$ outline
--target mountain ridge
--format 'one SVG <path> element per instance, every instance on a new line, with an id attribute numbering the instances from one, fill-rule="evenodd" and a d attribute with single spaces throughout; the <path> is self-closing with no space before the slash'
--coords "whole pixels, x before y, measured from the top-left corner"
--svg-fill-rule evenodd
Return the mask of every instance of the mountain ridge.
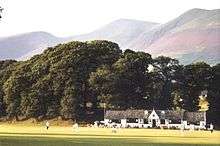
<path id="1" fill-rule="evenodd" d="M 219 39 L 220 33 L 220 19 L 216 19 L 220 17 L 220 9 L 211 10 L 193 9 L 184 13 L 175 19 L 172 20 L 165 24 L 160 25 L 160 26 L 141 35 L 137 38 L 131 43 L 130 48 L 136 49 L 141 48 L 145 51 L 150 53 L 155 56 L 162 55 L 166 55 L 168 56 L 181 58 L 181 56 L 192 53 L 191 50 L 199 48 L 195 51 L 200 52 L 202 47 L 205 49 L 219 48 L 217 53 L 218 53 L 214 61 L 210 61 L 205 58 L 202 59 L 212 64 L 220 61 L 220 55 L 218 52 L 220 51 L 220 37 Z M 197 58 L 187 61 L 183 61 L 186 63 L 190 63 Z M 211 42 L 212 37 L 215 41 L 216 39 L 215 43 Z M 181 60 L 187 60 L 190 58 L 184 58 Z M 160 52 L 163 53 L 164 54 L 160 54 Z M 170 55 L 173 53 L 174 55 Z M 210 56 L 206 57 L 209 58 Z"/>
<path id="2" fill-rule="evenodd" d="M 54 46 L 60 43 L 63 43 L 75 40 L 83 41 L 94 40 L 107 40 L 115 42 L 123 49 L 133 49 L 137 51 L 142 51 L 150 53 L 154 56 L 164 55 L 180 59 L 182 63 L 186 64 L 198 61 L 205 61 L 208 63 L 214 64 L 220 61 L 220 41 L 220 19 L 220 9 L 207 10 L 196 8 L 186 12 L 174 19 L 163 24 L 152 22 L 129 19 L 118 19 L 94 31 L 85 34 L 67 37 L 63 38 L 55 36 L 49 33 L 40 31 L 38 32 L 33 32 L 0 39 L 0 59 L 12 59 L 25 60 L 36 54 L 42 53 L 45 48 Z M 22 41 L 17 44 L 12 40 L 15 38 L 20 38 Z M 9 44 L 3 44 L 9 40 Z M 10 53 L 14 49 L 16 53 Z M 214 53 L 214 59 L 212 57 Z"/>

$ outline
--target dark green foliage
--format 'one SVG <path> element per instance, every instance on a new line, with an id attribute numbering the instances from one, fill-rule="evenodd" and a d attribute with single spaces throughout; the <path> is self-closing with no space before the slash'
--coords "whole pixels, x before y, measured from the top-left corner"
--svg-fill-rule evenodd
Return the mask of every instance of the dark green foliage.
<path id="1" fill-rule="evenodd" d="M 152 63 L 152 59 L 150 55 L 146 53 L 140 52 L 135 52 L 130 50 L 126 50 L 118 60 L 111 66 L 103 66 L 97 69 L 96 72 L 92 73 L 89 80 L 91 88 L 95 90 L 98 96 L 100 101 L 106 103 L 111 108 L 127 109 L 130 108 L 143 108 L 146 106 L 147 100 L 143 98 L 147 95 L 147 88 L 149 84 L 149 80 L 147 70 L 149 64 Z"/>
<path id="2" fill-rule="evenodd" d="M 208 95 L 207 99 L 210 105 L 210 113 L 219 113 L 220 77 L 220 64 L 212 67 L 207 64 L 202 62 L 185 66 L 180 65 L 178 60 L 163 56 L 152 59 L 150 54 L 142 52 L 135 52 L 131 50 L 126 50 L 122 53 L 117 44 L 107 41 L 92 41 L 90 42 L 72 42 L 65 44 L 61 44 L 47 49 L 41 55 L 37 55 L 26 61 L 21 61 L 17 62 L 12 60 L 0 61 L 0 116 L 6 116 L 10 119 L 23 119 L 34 118 L 38 119 L 47 118 L 52 118 L 60 116 L 65 119 L 71 119 L 84 121 L 92 117 L 98 117 L 98 112 L 102 118 L 101 112 L 105 102 L 106 108 L 119 109 L 148 109 L 152 108 L 165 109 L 174 109 L 179 110 L 184 109 L 192 111 L 198 110 L 198 98 L 202 90 L 208 90 Z M 149 64 L 155 68 L 149 72 Z"/>
<path id="3" fill-rule="evenodd" d="M 154 107 L 157 108 L 167 109 L 171 109 L 173 105 L 173 100 L 171 95 L 173 90 L 173 86 L 172 81 L 176 80 L 175 79 L 176 71 L 178 71 L 179 65 L 180 67 L 178 60 L 163 56 L 160 56 L 154 59 L 154 61 L 153 66 L 155 67 L 154 72 L 152 77 L 153 83 L 153 88 L 152 90 L 157 94 L 153 95 L 152 95 L 155 99 L 156 97 L 156 102 L 154 103 Z"/>
<path id="4" fill-rule="evenodd" d="M 16 61 L 10 60 L 6 60 L 4 61 L 0 61 L 0 116 L 4 116 L 6 113 L 6 106 L 4 101 L 3 100 L 4 94 L 5 96 L 3 89 L 3 85 L 10 76 L 13 70 L 13 65 L 16 64 Z"/>
<path id="5" fill-rule="evenodd" d="M 182 79 L 182 82 L 184 86 L 184 100 L 183 98 L 184 105 L 183 105 L 185 109 L 190 111 L 194 111 L 198 109 L 198 102 L 199 102 L 198 98 L 201 92 L 202 91 L 208 89 L 210 85 L 210 81 L 212 80 L 212 74 L 211 67 L 207 64 L 203 62 L 199 62 L 197 63 L 188 65 L 184 67 L 184 79 Z"/>
<path id="6" fill-rule="evenodd" d="M 78 115 L 86 116 L 86 106 L 87 102 L 96 102 L 95 98 L 89 90 L 88 82 L 89 74 L 94 71 L 99 67 L 103 65 L 111 65 L 120 57 L 121 51 L 116 43 L 105 41 L 92 41 L 90 42 L 72 42 L 47 49 L 43 54 L 34 56 L 30 60 L 18 63 L 10 68 L 11 71 L 9 75 L 5 74 L 9 72 L 7 68 L 9 61 L 0 62 L 1 74 L 0 94 L 1 112 L 5 114 L 10 118 L 14 118 L 18 119 L 18 117 L 30 118 L 32 117 L 37 118 L 41 117 L 50 118 L 61 116 L 68 119 L 70 118 L 74 118 Z M 4 107 L 1 105 L 5 103 Z M 11 61 L 11 63 L 15 63 Z"/>
<path id="7" fill-rule="evenodd" d="M 209 107 L 210 118 L 208 119 L 212 119 L 209 121 L 215 124 L 215 125 L 219 125 L 219 129 L 220 127 L 220 64 L 218 64 L 212 67 L 212 79 L 210 81 L 209 91 L 208 95 Z"/>

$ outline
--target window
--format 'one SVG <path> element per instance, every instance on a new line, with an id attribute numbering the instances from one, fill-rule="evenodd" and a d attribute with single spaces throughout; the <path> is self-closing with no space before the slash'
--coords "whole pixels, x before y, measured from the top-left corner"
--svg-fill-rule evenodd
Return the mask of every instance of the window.
<path id="1" fill-rule="evenodd" d="M 148 119 L 144 119 L 144 124 L 148 124 Z"/>
<path id="2" fill-rule="evenodd" d="M 177 119 L 172 119 L 172 121 L 171 119 L 169 123 L 174 124 L 180 124 L 181 122 L 181 120 Z"/>
<path id="3" fill-rule="evenodd" d="M 114 123 L 121 123 L 121 121 L 117 119 L 112 119 L 111 122 Z"/>
<path id="4" fill-rule="evenodd" d="M 128 121 L 126 122 L 131 123 L 138 123 L 138 119 L 136 118 L 130 118 L 126 120 Z"/>
<path id="5" fill-rule="evenodd" d="M 161 124 L 165 124 L 165 119 L 161 119 L 160 122 Z"/>

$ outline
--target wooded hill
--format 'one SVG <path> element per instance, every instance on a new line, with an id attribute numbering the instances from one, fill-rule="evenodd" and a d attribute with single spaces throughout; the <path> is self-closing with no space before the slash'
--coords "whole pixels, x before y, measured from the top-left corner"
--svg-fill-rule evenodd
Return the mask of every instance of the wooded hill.
<path id="1" fill-rule="evenodd" d="M 13 119 L 20 120 L 34 118 L 40 120 L 58 117 L 82 121 L 91 121 L 103 118 L 103 103 L 106 103 L 106 109 L 171 109 L 180 110 L 182 109 L 190 111 L 205 110 L 201 105 L 202 103 L 209 104 L 209 111 L 213 122 L 218 123 L 220 113 L 220 64 L 211 67 L 211 66 L 203 62 L 184 66 L 179 64 L 178 60 L 163 56 L 152 58 L 150 54 L 142 52 L 136 52 L 129 50 L 122 51 L 116 43 L 105 41 L 75 42 L 66 43 L 49 48 L 39 55 L 37 55 L 26 61 L 18 61 L 8 60 L 0 61 L 0 116 L 9 120 Z M 199 98 L 199 96 L 204 89 L 208 91 L 207 97 Z"/>

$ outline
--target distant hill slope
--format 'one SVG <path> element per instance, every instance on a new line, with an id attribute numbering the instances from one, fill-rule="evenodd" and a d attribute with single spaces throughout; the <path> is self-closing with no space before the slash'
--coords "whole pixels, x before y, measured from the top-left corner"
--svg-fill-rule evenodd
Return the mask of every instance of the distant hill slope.
<path id="1" fill-rule="evenodd" d="M 119 19 L 93 32 L 83 35 L 72 37 L 72 39 L 77 40 L 85 41 L 86 40 L 99 40 L 104 39 L 112 41 L 117 43 L 121 46 L 119 47 L 125 48 L 127 47 L 129 43 L 139 36 L 143 32 L 151 30 L 153 28 L 154 28 L 159 25 L 158 23 L 148 22 L 135 20 L 125 19 Z"/>
<path id="2" fill-rule="evenodd" d="M 206 61 L 207 63 L 214 64 L 220 61 L 220 9 L 214 10 L 191 9 L 175 19 L 164 24 L 125 19 L 119 19 L 99 29 L 87 34 L 69 37 L 67 38 L 59 38 L 44 32 L 36 32 L 0 39 L 0 59 L 19 59 L 23 60 L 29 58 L 35 54 L 39 54 L 46 48 L 49 46 L 53 46 L 57 44 L 74 40 L 78 40 L 82 41 L 89 40 L 109 40 L 118 43 L 122 49 L 130 48 L 130 49 L 148 52 L 152 54 L 153 56 L 164 55 L 177 58 L 184 64 L 186 64 L 198 61 Z"/>
<path id="3" fill-rule="evenodd" d="M 216 10 L 193 9 L 183 14 L 170 22 L 161 25 L 149 31 L 144 32 L 137 38 L 133 40 L 130 45 L 130 48 L 141 50 L 148 52 L 156 56 L 161 55 L 165 55 L 180 58 L 181 62 L 185 64 L 198 61 L 205 61 L 212 64 L 220 61 L 220 9 Z"/>
<path id="4" fill-rule="evenodd" d="M 29 57 L 34 55 L 35 54 L 42 53 L 37 51 L 40 48 L 47 48 L 48 46 L 52 46 L 60 42 L 60 39 L 48 33 L 44 32 L 30 32 L 32 33 L 28 33 L 14 36 L 0 39 L 0 59 L 18 59 L 25 56 Z"/>
<path id="5" fill-rule="evenodd" d="M 67 37 L 68 38 L 59 38 L 45 32 L 33 32 L 5 38 L 0 39 L 0 59 L 12 59 L 25 60 L 36 54 L 42 53 L 44 49 L 48 48 L 46 47 L 51 47 L 60 43 L 63 43 L 68 42 L 74 40 L 79 40 L 83 41 L 88 40 L 104 40 L 102 39 L 113 41 L 119 44 L 122 48 L 131 41 L 135 38 L 139 36 L 143 31 L 149 30 L 156 25 L 158 24 L 156 23 L 146 22 L 142 21 L 125 19 L 119 19 L 93 32 L 83 35 Z"/>

